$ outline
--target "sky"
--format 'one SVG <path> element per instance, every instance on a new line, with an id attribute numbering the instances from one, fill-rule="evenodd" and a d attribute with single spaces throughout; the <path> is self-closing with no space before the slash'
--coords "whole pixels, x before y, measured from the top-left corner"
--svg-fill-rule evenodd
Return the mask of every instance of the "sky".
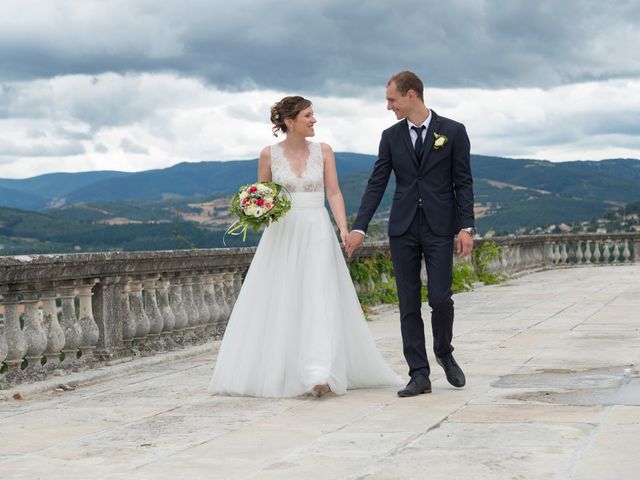
<path id="1" fill-rule="evenodd" d="M 385 86 L 390 75 L 406 69 L 416 72 L 425 82 L 425 103 L 440 115 L 465 123 L 474 154 L 552 160 L 595 160 L 618 157 L 640 158 L 640 54 L 633 53 L 640 42 L 640 1 L 540 0 L 361 1 L 341 0 L 289 1 L 251 0 L 81 0 L 2 0 L 2 9 L 13 13 L 0 16 L 0 178 L 24 178 L 51 172 L 103 170 L 135 171 L 166 167 L 185 161 L 255 159 L 261 147 L 282 140 L 271 135 L 269 107 L 285 95 L 302 95 L 312 100 L 318 122 L 315 141 L 328 142 L 334 150 L 376 154 L 381 131 L 397 121 L 386 109 Z"/>

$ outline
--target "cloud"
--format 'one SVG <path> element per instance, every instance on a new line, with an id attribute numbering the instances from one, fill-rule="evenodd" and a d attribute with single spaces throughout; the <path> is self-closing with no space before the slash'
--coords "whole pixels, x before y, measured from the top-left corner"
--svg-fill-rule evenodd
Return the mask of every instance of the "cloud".
<path id="1" fill-rule="evenodd" d="M 124 138 L 120 143 L 120 147 L 125 153 L 140 154 L 146 155 L 149 153 L 148 149 L 136 143 L 128 138 Z"/>
<path id="2" fill-rule="evenodd" d="M 156 2 L 148 0 L 129 2 L 124 0 L 72 2 L 40 1 L 27 10 L 18 0 L 8 0 L 4 9 L 14 12 L 0 19 L 0 78 L 11 81 L 77 74 L 164 72 L 205 79 L 206 83 L 231 91 L 261 89 L 308 92 L 312 94 L 350 96 L 384 83 L 391 74 L 408 67 L 421 75 L 429 86 L 447 88 L 489 88 L 548 87 L 587 81 L 640 76 L 640 57 L 628 54 L 626 46 L 640 44 L 640 6 L 635 2 L 580 0 L 527 2 L 523 1 L 455 0 L 443 4 L 434 0 L 409 0 L 396 5 L 382 0 L 363 2 L 331 0 L 290 3 L 250 0 L 229 2 L 189 0 Z"/>
<path id="3" fill-rule="evenodd" d="M 270 90 L 226 91 L 215 88 L 198 79 L 165 74 L 119 75 L 110 73 L 96 76 L 74 76 L 11 83 L 1 105 L 6 111 L 24 113 L 0 120 L 3 139 L 0 143 L 0 177 L 22 177 L 64 169 L 72 171 L 111 169 L 131 171 L 165 167 L 184 161 L 221 160 L 255 158 L 262 147 L 275 141 L 267 118 L 270 106 L 289 92 Z M 437 113 L 460 121 L 466 125 L 471 140 L 473 153 L 554 160 L 599 159 L 609 157 L 640 157 L 640 80 L 608 80 L 561 86 L 548 89 L 530 88 L 489 90 L 476 88 L 458 89 L 427 88 L 424 99 Z M 385 109 L 384 88 L 366 89 L 361 97 L 324 96 L 301 92 L 312 100 L 318 121 L 316 140 L 331 144 L 335 150 L 376 154 L 381 131 L 395 122 L 395 118 Z M 43 116 L 32 112 L 47 112 Z"/>
<path id="4" fill-rule="evenodd" d="M 335 150 L 376 153 L 380 132 L 395 121 L 385 109 L 384 88 L 389 75 L 406 68 L 416 71 L 426 82 L 425 99 L 438 113 L 466 123 L 474 153 L 559 160 L 640 156 L 640 56 L 628 55 L 629 46 L 640 44 L 640 3 L 582 0 L 532 2 L 497 0 L 453 0 L 445 4 L 431 0 L 411 0 L 394 4 L 380 0 L 365 2 L 326 0 L 286 4 L 254 0 L 217 1 L 181 0 L 100 1 L 36 0 L 27 8 L 17 0 L 6 0 L 2 6 L 13 14 L 0 17 L 0 177 L 23 177 L 51 171 L 74 171 L 110 168 L 130 171 L 164 167 L 183 161 L 255 158 L 261 147 L 274 141 L 268 120 L 269 106 L 284 95 L 301 94 L 313 100 L 318 120 L 317 139 L 332 144 Z"/>
<path id="5" fill-rule="evenodd" d="M 10 141 L 0 138 L 0 157 L 18 157 L 22 156 L 27 157 L 55 157 L 80 155 L 85 153 L 85 149 L 83 145 L 79 143 L 67 142 L 55 142 L 23 144 L 16 144 Z"/>

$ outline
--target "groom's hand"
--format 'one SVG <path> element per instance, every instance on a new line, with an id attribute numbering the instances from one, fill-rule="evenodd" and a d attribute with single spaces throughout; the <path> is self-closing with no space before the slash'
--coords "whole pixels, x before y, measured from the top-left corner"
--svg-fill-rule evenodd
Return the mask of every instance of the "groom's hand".
<path id="1" fill-rule="evenodd" d="M 455 249 L 460 258 L 464 258 L 470 254 L 473 248 L 473 238 L 467 231 L 461 230 L 458 233 L 456 241 Z"/>
<path id="2" fill-rule="evenodd" d="M 364 241 L 364 234 L 354 231 L 350 231 L 347 241 L 346 249 L 348 257 L 351 257 L 356 250 L 361 247 Z"/>

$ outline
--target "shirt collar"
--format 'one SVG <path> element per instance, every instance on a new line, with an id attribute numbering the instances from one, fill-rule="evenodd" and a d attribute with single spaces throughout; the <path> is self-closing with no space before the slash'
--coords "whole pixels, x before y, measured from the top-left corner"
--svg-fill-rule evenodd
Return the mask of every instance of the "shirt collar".
<path id="1" fill-rule="evenodd" d="M 424 120 L 423 126 L 426 128 L 424 129 L 428 129 L 430 122 L 432 117 L 431 110 L 429 110 L 429 114 L 425 121 Z M 413 126 L 418 127 L 420 126 L 414 124 L 409 120 L 407 119 L 408 128 L 411 133 L 411 129 Z"/>

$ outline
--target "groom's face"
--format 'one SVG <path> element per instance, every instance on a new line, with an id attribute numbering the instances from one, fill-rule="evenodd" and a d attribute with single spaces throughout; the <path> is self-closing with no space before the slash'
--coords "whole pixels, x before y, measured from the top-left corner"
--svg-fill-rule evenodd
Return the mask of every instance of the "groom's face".
<path id="1" fill-rule="evenodd" d="M 397 88 L 395 82 L 391 82 L 386 89 L 387 109 L 394 112 L 398 120 L 402 119 L 408 116 L 412 105 L 410 96 L 408 91 L 403 97 Z"/>

